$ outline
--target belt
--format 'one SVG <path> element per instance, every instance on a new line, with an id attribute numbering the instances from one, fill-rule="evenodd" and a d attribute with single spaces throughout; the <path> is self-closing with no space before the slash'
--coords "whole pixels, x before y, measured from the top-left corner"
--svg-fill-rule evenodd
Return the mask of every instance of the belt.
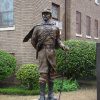
<path id="1" fill-rule="evenodd" d="M 43 48 L 47 48 L 47 49 L 51 48 L 54 49 L 56 47 L 52 44 L 45 44 L 44 46 L 43 44 Z"/>

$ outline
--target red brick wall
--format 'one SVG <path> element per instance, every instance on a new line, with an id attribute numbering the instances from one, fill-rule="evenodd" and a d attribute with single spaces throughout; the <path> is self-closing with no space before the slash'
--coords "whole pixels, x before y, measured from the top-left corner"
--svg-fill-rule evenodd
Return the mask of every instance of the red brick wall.
<path id="1" fill-rule="evenodd" d="M 95 35 L 94 31 L 95 33 L 94 26 L 94 21 L 96 18 L 99 22 L 98 21 L 99 26 L 99 30 L 98 28 L 99 33 L 100 34 L 100 12 L 99 14 L 100 10 L 100 3 L 98 6 L 95 2 L 95 0 L 72 0 L 71 3 L 71 16 L 70 14 L 71 19 L 69 20 L 71 20 L 70 27 L 71 25 L 70 30 L 71 30 L 70 34 L 70 38 L 75 39 L 80 39 L 89 40 L 93 40 L 99 42 L 100 40 L 100 39 L 98 39 L 94 39 L 94 33 Z M 81 20 L 81 25 L 82 37 L 77 37 L 76 34 L 76 11 L 82 12 L 81 13 L 82 18 L 81 16 L 82 19 Z M 86 16 L 90 16 L 91 18 L 91 38 L 86 38 Z M 99 38 L 100 38 L 100 36 L 99 34 Z"/>

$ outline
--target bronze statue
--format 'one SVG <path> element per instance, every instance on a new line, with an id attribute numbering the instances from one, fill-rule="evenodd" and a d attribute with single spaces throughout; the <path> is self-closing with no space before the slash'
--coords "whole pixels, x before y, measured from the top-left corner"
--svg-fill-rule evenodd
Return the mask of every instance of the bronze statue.
<path id="1" fill-rule="evenodd" d="M 36 25 L 29 33 L 24 39 L 24 42 L 28 41 L 31 37 L 31 42 L 34 48 L 37 50 L 36 57 L 37 58 L 39 59 L 39 70 L 40 76 L 39 80 L 40 86 L 40 96 L 39 100 L 46 100 L 45 95 L 46 82 L 48 85 L 48 95 L 47 100 L 56 100 L 58 99 L 54 97 L 53 90 L 54 81 L 52 80 L 54 80 L 53 76 L 56 72 L 55 68 L 56 66 L 55 49 L 59 48 L 63 48 L 62 49 L 67 51 L 69 48 L 64 45 L 61 41 L 60 37 L 60 33 L 59 28 L 55 26 L 55 24 L 51 21 L 52 15 L 51 11 L 49 10 L 51 9 L 47 9 L 42 12 L 43 23 L 39 24 L 41 25 Z"/>

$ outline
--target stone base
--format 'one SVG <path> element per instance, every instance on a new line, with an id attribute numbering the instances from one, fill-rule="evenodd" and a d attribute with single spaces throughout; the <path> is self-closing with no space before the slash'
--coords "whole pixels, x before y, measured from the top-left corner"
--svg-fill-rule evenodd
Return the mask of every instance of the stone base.
<path id="1" fill-rule="evenodd" d="M 34 100 L 39 100 L 39 98 L 35 99 L 31 99 Z M 47 98 L 47 96 L 45 100 L 49 100 Z M 58 100 L 58 98 L 56 99 Z"/>
<path id="2" fill-rule="evenodd" d="M 31 99 L 34 100 L 39 100 L 37 99 Z"/>
<path id="3" fill-rule="evenodd" d="M 40 100 L 38 99 L 31 99 L 34 100 Z M 47 98 L 45 99 L 47 100 Z M 56 99 L 58 100 L 58 98 Z"/>

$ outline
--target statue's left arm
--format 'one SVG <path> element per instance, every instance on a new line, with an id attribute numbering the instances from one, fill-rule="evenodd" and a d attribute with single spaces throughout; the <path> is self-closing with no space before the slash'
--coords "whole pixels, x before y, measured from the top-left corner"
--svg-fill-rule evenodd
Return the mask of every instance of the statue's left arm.
<path id="1" fill-rule="evenodd" d="M 60 32 L 59 28 L 57 28 L 56 35 L 56 42 L 57 44 L 55 45 L 59 45 L 57 46 L 66 51 L 70 50 L 69 49 L 69 47 L 64 45 L 64 44 L 61 40 L 60 36 Z"/>

